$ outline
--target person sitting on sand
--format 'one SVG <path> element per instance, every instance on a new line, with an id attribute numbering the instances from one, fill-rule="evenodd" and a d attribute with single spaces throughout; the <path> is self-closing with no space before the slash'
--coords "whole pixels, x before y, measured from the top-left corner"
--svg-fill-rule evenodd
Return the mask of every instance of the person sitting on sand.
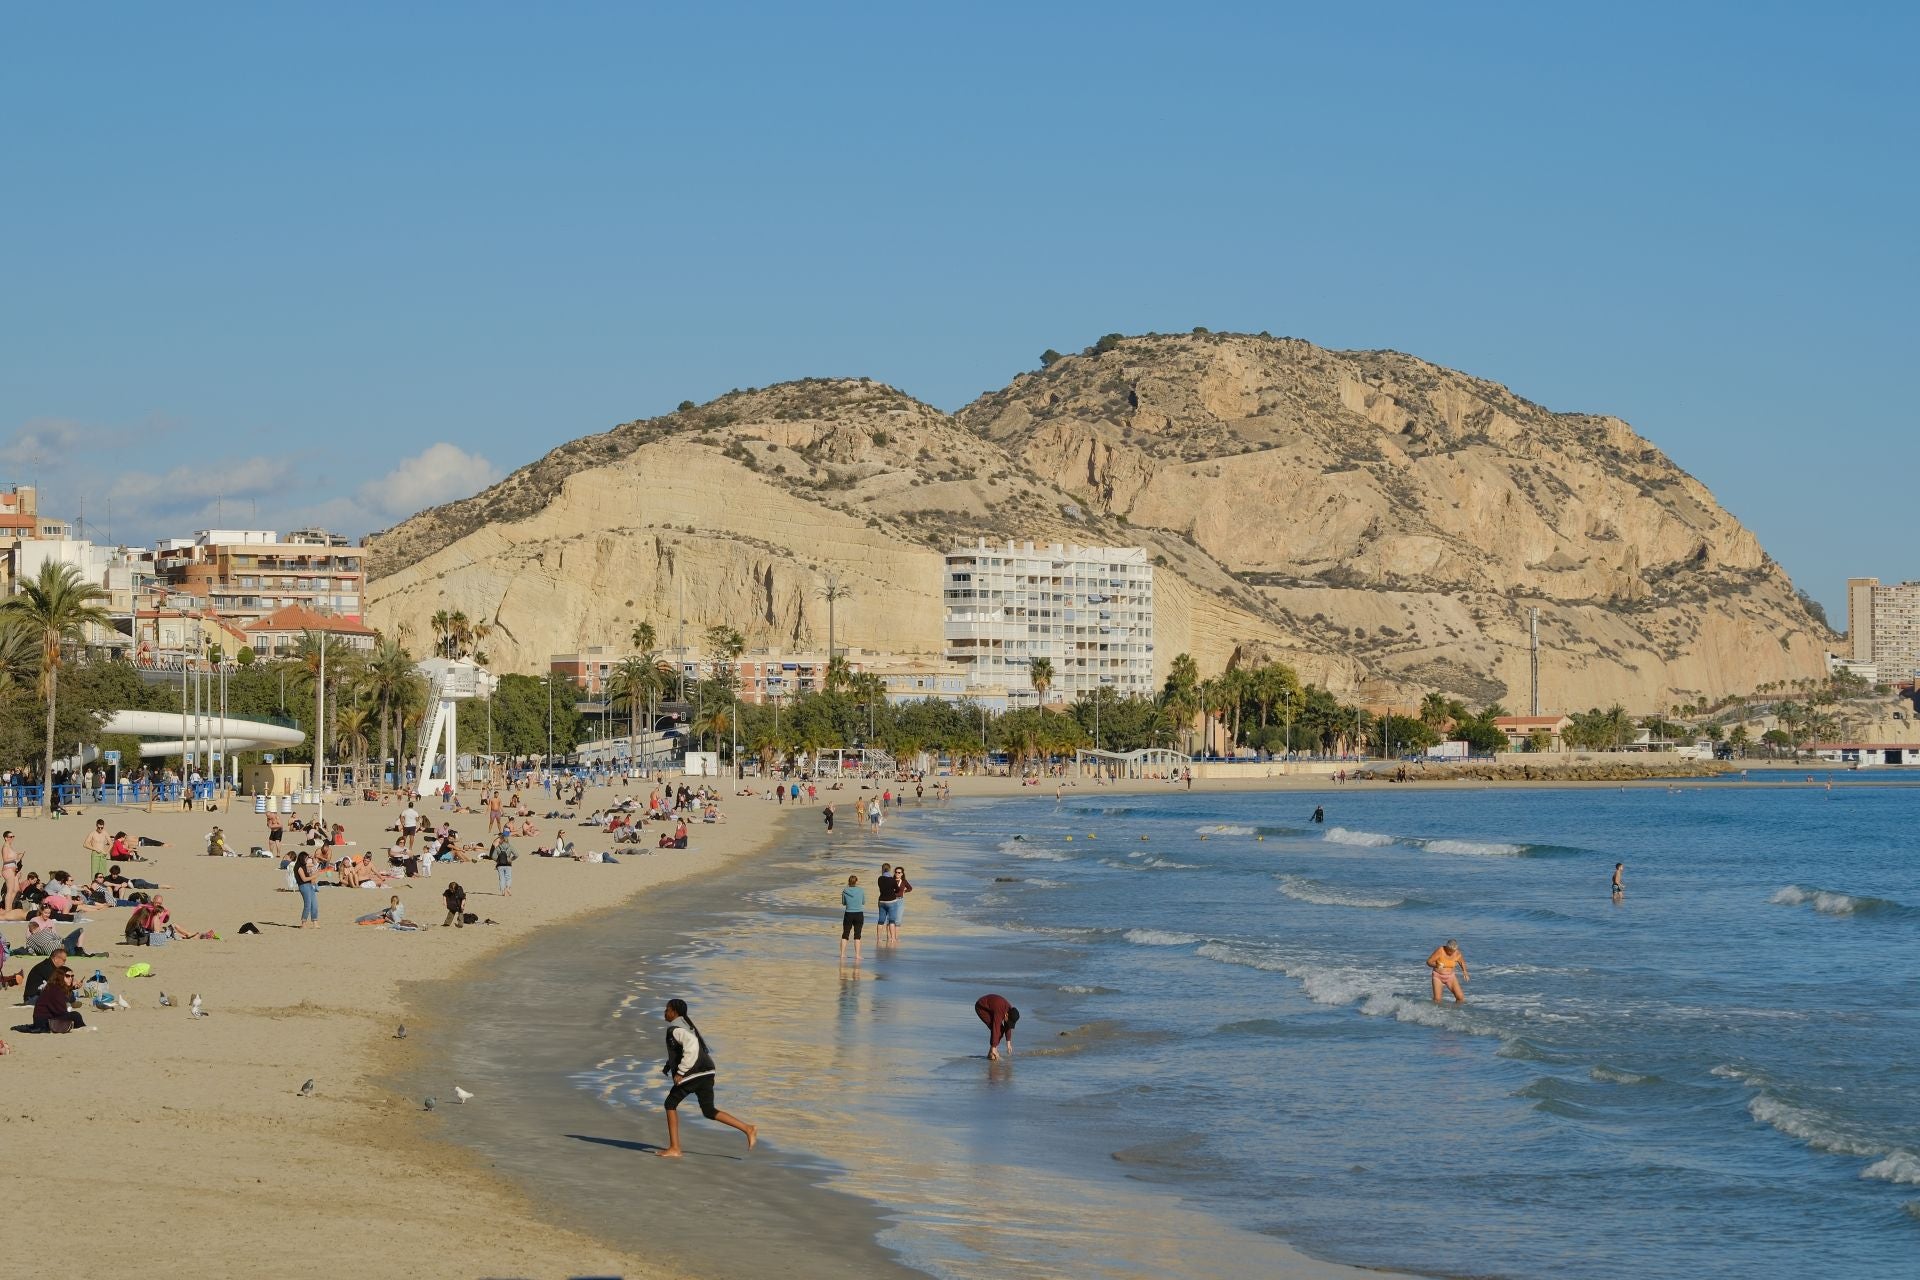
<path id="1" fill-rule="evenodd" d="M 47 885 L 42 900 L 46 906 L 50 906 L 58 917 L 70 919 L 83 904 L 81 888 L 73 882 L 69 871 L 57 870 L 52 873 L 52 881 Z"/>
<path id="2" fill-rule="evenodd" d="M 207 856 L 218 857 L 226 857 L 227 849 L 225 837 L 221 827 L 215 826 L 208 835 L 206 852 Z"/>
<path id="3" fill-rule="evenodd" d="M 77 984 L 71 969 L 62 963 L 54 967 L 36 996 L 31 1028 L 37 1032 L 49 1032 L 61 1029 L 84 1029 L 86 1024 L 78 1010 L 74 1008 Z"/>
<path id="4" fill-rule="evenodd" d="M 63 948 L 71 955 L 87 955 L 84 944 L 85 927 L 75 929 L 62 937 L 58 930 L 52 908 L 43 903 L 28 921 L 28 932 L 24 949 L 37 955 L 49 956 L 57 949 Z"/>
<path id="5" fill-rule="evenodd" d="M 23 985 L 26 980 L 26 971 L 18 970 L 10 974 L 5 972 L 6 964 L 12 954 L 4 937 L 0 937 L 0 990 Z"/>
<path id="6" fill-rule="evenodd" d="M 404 910 L 399 895 L 392 895 L 388 907 L 356 918 L 356 925 L 396 924 L 404 920 Z"/>
<path id="7" fill-rule="evenodd" d="M 1461 983 L 1469 979 L 1467 966 L 1455 940 L 1449 939 L 1428 957 L 1426 963 L 1431 971 L 1431 987 L 1432 1001 L 1435 1005 L 1442 1003 L 1444 992 L 1451 991 L 1456 1003 L 1465 1003 Z"/>
<path id="8" fill-rule="evenodd" d="M 137 850 L 160 842 L 150 842 L 143 837 L 130 840 L 126 832 L 121 831 L 114 834 L 108 855 L 109 859 L 115 862 L 134 861 L 149 861 Z"/>

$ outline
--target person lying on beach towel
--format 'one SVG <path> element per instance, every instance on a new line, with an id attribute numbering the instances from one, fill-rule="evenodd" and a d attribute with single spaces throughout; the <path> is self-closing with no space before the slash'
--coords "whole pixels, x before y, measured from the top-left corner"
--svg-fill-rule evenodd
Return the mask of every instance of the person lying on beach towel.
<path id="1" fill-rule="evenodd" d="M 147 890 L 170 889 L 174 887 L 142 878 L 127 878 L 118 867 L 114 867 L 106 875 L 104 881 L 115 901 L 120 901 L 128 893 L 134 890 Z"/>

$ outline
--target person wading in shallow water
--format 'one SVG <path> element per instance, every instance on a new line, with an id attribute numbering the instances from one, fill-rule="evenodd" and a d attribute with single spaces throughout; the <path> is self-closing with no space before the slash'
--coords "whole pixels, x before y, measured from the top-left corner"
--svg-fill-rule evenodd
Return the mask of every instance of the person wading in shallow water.
<path id="1" fill-rule="evenodd" d="M 1444 992 L 1451 992 L 1457 1004 L 1466 1002 L 1461 984 L 1469 979 L 1467 966 L 1455 940 L 1449 939 L 1428 957 L 1426 964 L 1432 972 L 1432 1001 L 1436 1004 L 1442 1003 Z"/>
<path id="2" fill-rule="evenodd" d="M 703 1116 L 745 1133 L 749 1151 L 756 1143 L 758 1128 L 716 1108 L 714 1100 L 715 1065 L 704 1039 L 687 1015 L 689 1009 L 683 999 L 674 998 L 667 1003 L 663 1016 L 668 1025 L 666 1038 L 668 1058 L 663 1070 L 674 1083 L 665 1100 L 669 1145 L 656 1154 L 664 1158 L 680 1158 L 683 1154 L 679 1139 L 678 1105 L 688 1096 L 695 1096 Z"/>

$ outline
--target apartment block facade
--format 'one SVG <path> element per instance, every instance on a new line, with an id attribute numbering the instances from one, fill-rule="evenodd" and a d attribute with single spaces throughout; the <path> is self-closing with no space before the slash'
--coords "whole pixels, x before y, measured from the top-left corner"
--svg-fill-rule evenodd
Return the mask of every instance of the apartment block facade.
<path id="1" fill-rule="evenodd" d="M 1145 549 L 1136 547 L 1084 547 L 1070 544 L 992 543 L 980 538 L 974 546 L 952 550 L 946 556 L 944 595 L 945 658 L 965 668 L 972 687 L 1003 687 L 1030 705 L 1037 699 L 1030 672 L 1034 659 L 1048 659 L 1053 673 L 1047 699 L 1069 701 L 1104 684 L 1121 696 L 1150 694 L 1154 691 L 1153 570 Z"/>
<path id="2" fill-rule="evenodd" d="M 1920 582 L 1882 584 L 1875 578 L 1848 579 L 1849 658 L 1855 663 L 1874 665 L 1881 680 L 1894 684 L 1911 682 L 1920 671 Z"/>
<path id="3" fill-rule="evenodd" d="M 365 549 L 325 530 L 299 530 L 282 537 L 274 531 L 210 529 L 197 532 L 193 538 L 162 541 L 153 553 L 156 578 L 168 590 L 202 599 L 209 608 L 244 625 L 285 608 L 295 607 L 358 621 L 363 617 Z"/>

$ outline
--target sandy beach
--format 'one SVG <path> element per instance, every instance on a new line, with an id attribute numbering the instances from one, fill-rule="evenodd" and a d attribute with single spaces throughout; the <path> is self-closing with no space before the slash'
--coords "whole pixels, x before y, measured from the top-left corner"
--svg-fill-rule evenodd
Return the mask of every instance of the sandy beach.
<path id="1" fill-rule="evenodd" d="M 204 857 L 204 834 L 217 821 L 240 848 L 263 840 L 264 822 L 240 799 L 227 814 L 104 809 L 50 821 L 27 816 L 9 819 L 29 870 L 86 870 L 81 843 L 97 815 L 115 829 L 171 842 L 129 873 L 159 880 L 180 925 L 222 936 L 153 950 L 123 946 L 121 911 L 98 911 L 88 941 L 110 958 L 76 962 L 82 976 L 100 968 L 134 1008 L 88 1016 L 99 1031 L 54 1038 L 0 1031 L 13 1049 L 0 1063 L 13 1103 L 2 1116 L 14 1159 L 0 1179 L 12 1204 L 35 1205 L 52 1166 L 67 1175 L 58 1191 L 98 1207 L 109 1225 L 70 1233 L 61 1263 L 84 1274 L 130 1268 L 151 1275 L 334 1275 L 348 1253 L 355 1271 L 372 1276 L 690 1275 L 678 1249 L 648 1249 L 627 1218 L 620 1231 L 592 1230 L 593 1217 L 633 1208 L 617 1187 L 566 1225 L 453 1138 L 465 1112 L 451 1108 L 457 1069 L 432 1080 L 452 1035 L 450 992 L 493 974 L 496 957 L 528 944 L 566 951 L 572 923 L 645 902 L 656 889 L 746 866 L 778 836 L 783 818 L 818 825 L 817 805 L 794 811 L 756 798 L 728 802 L 726 824 L 694 828 L 694 847 L 600 866 L 525 856 L 548 838 L 522 839 L 512 899 L 497 897 L 492 866 L 437 866 L 433 878 L 399 884 L 410 915 L 434 926 L 420 935 L 354 927 L 353 917 L 385 905 L 387 891 L 323 889 L 320 930 L 295 930 L 299 901 L 270 860 Z M 645 1188 L 751 1207 L 752 1230 L 705 1253 L 707 1274 L 743 1274 L 769 1240 L 810 1237 L 820 1260 L 844 1250 L 882 1268 L 871 1212 L 780 1170 L 749 1178 L 745 1162 L 688 1161 L 665 1187 L 649 1168 Z M 468 887 L 470 908 L 498 925 L 441 929 L 440 892 L 451 877 Z M 397 817 L 396 805 L 329 809 L 364 846 Z M 1195 791 L 1326 789 L 1323 779 L 1197 782 Z M 1051 793 L 1004 780 L 959 778 L 955 796 Z M 726 1147 L 737 1135 L 692 1120 L 689 1138 L 706 1151 Z M 588 952 L 577 958 L 582 989 L 600 993 L 614 976 L 595 972 Z M 1169 790 L 1166 782 L 1070 789 L 1079 796 Z M 121 976 L 133 961 L 151 962 L 155 976 L 130 981 Z M 183 1002 L 197 992 L 211 1016 L 190 1019 Z M 460 824 L 470 836 L 484 832 L 484 818 L 467 813 Z M 441 1109 L 429 1115 L 415 1092 L 434 1091 Z M 631 789 L 590 792 L 585 809 Z M 4 933 L 17 950 L 25 925 L 8 922 Z M 482 1094 L 471 1108 L 516 1106 Z M 695 882 L 678 891 L 696 903 L 706 888 Z M 259 923 L 259 936 L 237 935 L 242 921 Z M 1422 785 L 1365 783 L 1373 791 Z"/>

